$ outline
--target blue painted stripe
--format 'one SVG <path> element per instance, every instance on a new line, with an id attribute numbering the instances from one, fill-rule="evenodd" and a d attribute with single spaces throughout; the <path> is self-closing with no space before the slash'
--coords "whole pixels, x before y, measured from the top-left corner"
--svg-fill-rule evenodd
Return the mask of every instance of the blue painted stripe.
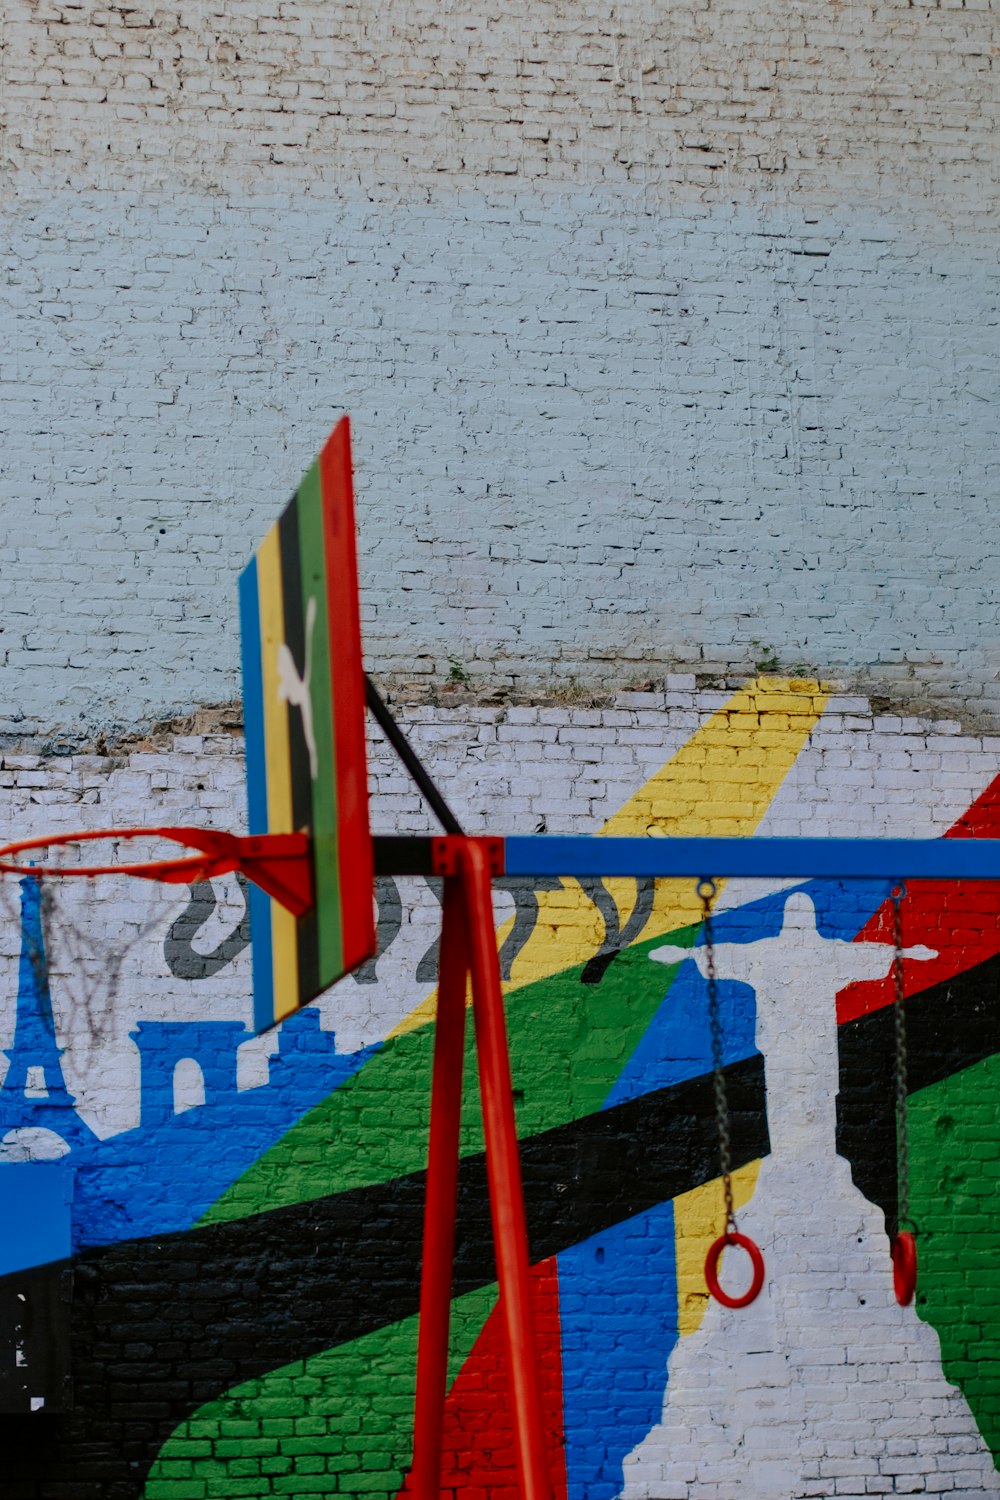
<path id="1" fill-rule="evenodd" d="M 275 1013 L 271 898 L 257 886 L 249 883 L 249 905 L 252 969 L 253 1007 L 253 1025 L 256 1032 L 267 1030 L 275 1024 Z"/>
<path id="2" fill-rule="evenodd" d="M 1000 839 L 904 839 L 626 838 L 592 836 L 510 836 L 505 839 L 505 874 L 510 875 L 701 877 L 818 878 L 951 879 L 1000 879 Z"/>
<path id="3" fill-rule="evenodd" d="M 268 833 L 267 788 L 259 595 L 256 560 L 252 559 L 241 575 L 239 581 L 244 720 L 249 830 L 252 835 Z M 249 901 L 252 948 L 254 1026 L 257 1032 L 273 1025 L 275 1016 L 271 914 L 271 897 L 251 883 Z"/>
<path id="4" fill-rule="evenodd" d="M 267 833 L 267 797 L 260 612 L 256 560 L 252 559 L 239 578 L 239 593 L 242 661 L 244 727 L 245 736 L 249 824 L 250 835 Z"/>
<path id="5" fill-rule="evenodd" d="M 713 1064 L 707 984 L 694 962 L 683 961 L 659 1009 L 613 1085 L 602 1107 L 607 1109 L 656 1090 L 710 1074 Z M 755 1055 L 756 997 L 752 987 L 738 981 L 718 980 L 717 989 L 723 1038 L 723 1064 L 728 1065 Z"/>
<path id="6" fill-rule="evenodd" d="M 568 1500 L 612 1500 L 623 1488 L 623 1460 L 661 1418 L 668 1357 L 678 1338 L 677 1286 L 673 1203 L 668 1201 L 614 1226 L 558 1255 L 563 1381 L 563 1408 Z"/>

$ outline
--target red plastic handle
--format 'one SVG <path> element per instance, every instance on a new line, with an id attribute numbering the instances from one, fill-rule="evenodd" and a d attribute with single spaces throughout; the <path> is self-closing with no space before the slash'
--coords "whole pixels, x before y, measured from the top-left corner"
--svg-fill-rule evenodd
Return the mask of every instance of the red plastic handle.
<path id="1" fill-rule="evenodd" d="M 915 1235 L 909 1231 L 899 1231 L 892 1244 L 892 1257 L 894 1288 L 896 1299 L 900 1306 L 908 1306 L 912 1302 L 917 1282 L 917 1253 Z"/>
<path id="2" fill-rule="evenodd" d="M 765 1264 L 761 1251 L 751 1238 L 734 1230 L 728 1230 L 714 1241 L 707 1254 L 705 1265 L 705 1278 L 710 1294 L 723 1306 L 736 1309 L 747 1306 L 757 1298 L 763 1285 L 765 1274 Z M 742 1296 L 734 1297 L 722 1290 L 718 1277 L 718 1267 L 723 1250 L 728 1246 L 739 1246 L 747 1252 L 751 1260 L 753 1274 L 749 1289 Z"/>

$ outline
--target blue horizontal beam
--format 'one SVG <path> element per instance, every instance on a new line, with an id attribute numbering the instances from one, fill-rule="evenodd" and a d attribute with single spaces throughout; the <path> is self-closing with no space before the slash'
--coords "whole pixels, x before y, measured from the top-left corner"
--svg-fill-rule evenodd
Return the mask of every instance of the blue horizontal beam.
<path id="1" fill-rule="evenodd" d="M 612 837 L 543 835 L 539 836 L 508 836 L 505 840 L 505 870 L 507 875 L 692 877 L 701 878 L 738 876 L 772 878 L 1000 879 L 1000 839 L 913 839 Z"/>

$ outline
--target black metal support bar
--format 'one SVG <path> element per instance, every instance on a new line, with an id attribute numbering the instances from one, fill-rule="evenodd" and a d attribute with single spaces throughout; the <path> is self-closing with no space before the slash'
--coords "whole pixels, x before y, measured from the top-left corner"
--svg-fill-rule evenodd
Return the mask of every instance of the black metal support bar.
<path id="1" fill-rule="evenodd" d="M 435 873 L 433 854 L 434 837 L 419 835 L 396 836 L 376 834 L 373 838 L 375 875 L 430 876 Z"/>
<path id="2" fill-rule="evenodd" d="M 366 702 L 386 738 L 399 757 L 446 833 L 462 836 L 464 831 L 449 807 L 424 766 L 396 722 L 370 677 L 365 674 Z"/>

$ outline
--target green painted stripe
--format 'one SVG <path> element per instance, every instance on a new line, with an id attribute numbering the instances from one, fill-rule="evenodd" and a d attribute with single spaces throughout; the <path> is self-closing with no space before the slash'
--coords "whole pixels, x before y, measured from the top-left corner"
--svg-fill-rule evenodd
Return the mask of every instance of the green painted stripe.
<path id="1" fill-rule="evenodd" d="M 316 916 L 318 927 L 318 967 L 320 988 L 324 988 L 343 974 L 342 905 L 338 863 L 336 774 L 330 646 L 327 628 L 328 609 L 320 470 L 318 461 L 311 466 L 298 489 L 298 529 L 303 610 L 307 610 L 310 599 L 315 600 L 316 614 L 312 634 L 310 693 L 319 773 L 312 787 L 314 865 L 316 884 Z"/>
<path id="2" fill-rule="evenodd" d="M 167 1439 L 147 1479 L 143 1500 L 270 1500 L 277 1495 L 302 1500 L 328 1496 L 392 1499 L 401 1487 L 411 1458 L 418 1321 L 416 1316 L 374 1331 L 355 1341 L 305 1359 L 238 1386 L 203 1407 Z M 452 1301 L 449 1382 L 457 1376 L 496 1301 L 495 1284 Z"/>
<path id="3" fill-rule="evenodd" d="M 911 1212 L 919 1228 L 917 1308 L 921 1315 L 939 1334 L 944 1372 L 963 1392 L 986 1444 L 1000 1465 L 1000 1155 L 1000 1122 L 997 1102 L 1000 1097 L 1000 1058 L 997 1054 L 911 1096 L 908 1109 Z"/>
<path id="4" fill-rule="evenodd" d="M 358 1072 L 306 1116 L 249 1168 L 205 1214 L 201 1223 L 224 1221 L 420 1171 L 425 1167 L 434 1025 L 392 1037 Z M 518 1134 L 526 1137 L 601 1109 L 611 1088 L 660 1005 L 677 969 L 648 962 L 649 949 L 669 941 L 686 946 L 693 941 L 695 926 L 637 944 L 620 954 L 599 985 L 581 984 L 582 964 L 511 992 L 506 1003 L 513 1081 L 520 1097 L 517 1106 Z M 477 1068 L 471 1018 L 467 1029 L 461 1147 L 464 1155 L 484 1150 Z"/>

